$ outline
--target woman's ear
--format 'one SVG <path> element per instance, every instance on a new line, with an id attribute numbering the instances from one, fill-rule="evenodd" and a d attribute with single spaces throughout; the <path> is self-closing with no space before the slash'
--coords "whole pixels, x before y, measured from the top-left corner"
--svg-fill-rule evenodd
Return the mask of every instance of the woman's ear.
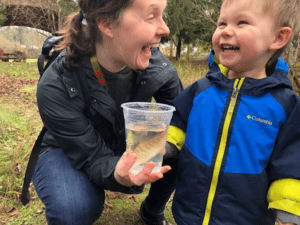
<path id="1" fill-rule="evenodd" d="M 273 42 L 272 43 L 269 48 L 269 50 L 275 50 L 283 48 L 288 42 L 289 41 L 291 37 L 292 31 L 290 27 L 282 27 L 275 33 L 275 37 Z"/>
<path id="2" fill-rule="evenodd" d="M 106 20 L 101 20 L 98 18 L 96 19 L 98 26 L 98 27 L 101 32 L 102 33 L 106 36 L 110 38 L 113 38 L 112 25 L 112 23 L 110 21 Z"/>

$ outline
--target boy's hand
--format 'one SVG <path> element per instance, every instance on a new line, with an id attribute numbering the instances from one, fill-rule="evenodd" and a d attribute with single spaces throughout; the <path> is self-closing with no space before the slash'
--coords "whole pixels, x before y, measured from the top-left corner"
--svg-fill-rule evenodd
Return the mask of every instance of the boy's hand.
<path id="1" fill-rule="evenodd" d="M 278 225 L 297 225 L 294 223 L 284 223 L 282 222 L 278 219 L 277 218 Z"/>
<path id="2" fill-rule="evenodd" d="M 116 181 L 124 186 L 129 187 L 134 185 L 139 186 L 146 183 L 151 183 L 156 181 L 162 178 L 163 177 L 163 173 L 165 173 L 171 169 L 171 167 L 169 166 L 163 166 L 160 171 L 152 174 L 151 173 L 155 166 L 156 165 L 152 162 L 148 162 L 141 171 L 137 174 L 136 175 L 130 172 L 131 167 L 133 166 L 137 158 L 136 154 L 134 154 L 130 148 L 126 150 L 126 151 L 122 156 L 116 166 L 114 174 Z"/>

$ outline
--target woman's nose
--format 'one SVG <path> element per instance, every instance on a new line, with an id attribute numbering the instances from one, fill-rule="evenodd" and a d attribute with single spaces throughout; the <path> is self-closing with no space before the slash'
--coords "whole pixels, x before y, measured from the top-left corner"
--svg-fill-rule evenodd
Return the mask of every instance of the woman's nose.
<path id="1" fill-rule="evenodd" d="M 169 35 L 170 31 L 168 27 L 162 18 L 158 28 L 157 33 L 157 34 L 161 36 L 165 36 Z"/>

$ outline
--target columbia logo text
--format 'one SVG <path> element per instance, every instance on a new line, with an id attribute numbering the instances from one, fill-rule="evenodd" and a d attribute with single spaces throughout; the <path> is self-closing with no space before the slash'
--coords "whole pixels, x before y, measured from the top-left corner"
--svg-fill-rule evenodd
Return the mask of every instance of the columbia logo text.
<path id="1" fill-rule="evenodd" d="M 251 120 L 263 123 L 270 125 L 272 125 L 272 122 L 268 120 L 262 119 L 258 117 L 249 115 L 246 117 L 250 120 L 251 118 Z"/>

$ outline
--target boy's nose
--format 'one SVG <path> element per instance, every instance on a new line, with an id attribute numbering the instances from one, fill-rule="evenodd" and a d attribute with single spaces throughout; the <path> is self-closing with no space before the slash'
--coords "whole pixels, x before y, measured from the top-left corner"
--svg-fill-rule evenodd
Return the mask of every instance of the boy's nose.
<path id="1" fill-rule="evenodd" d="M 224 37 L 229 37 L 233 36 L 234 32 L 233 29 L 228 26 L 226 28 L 221 31 L 221 36 Z"/>

